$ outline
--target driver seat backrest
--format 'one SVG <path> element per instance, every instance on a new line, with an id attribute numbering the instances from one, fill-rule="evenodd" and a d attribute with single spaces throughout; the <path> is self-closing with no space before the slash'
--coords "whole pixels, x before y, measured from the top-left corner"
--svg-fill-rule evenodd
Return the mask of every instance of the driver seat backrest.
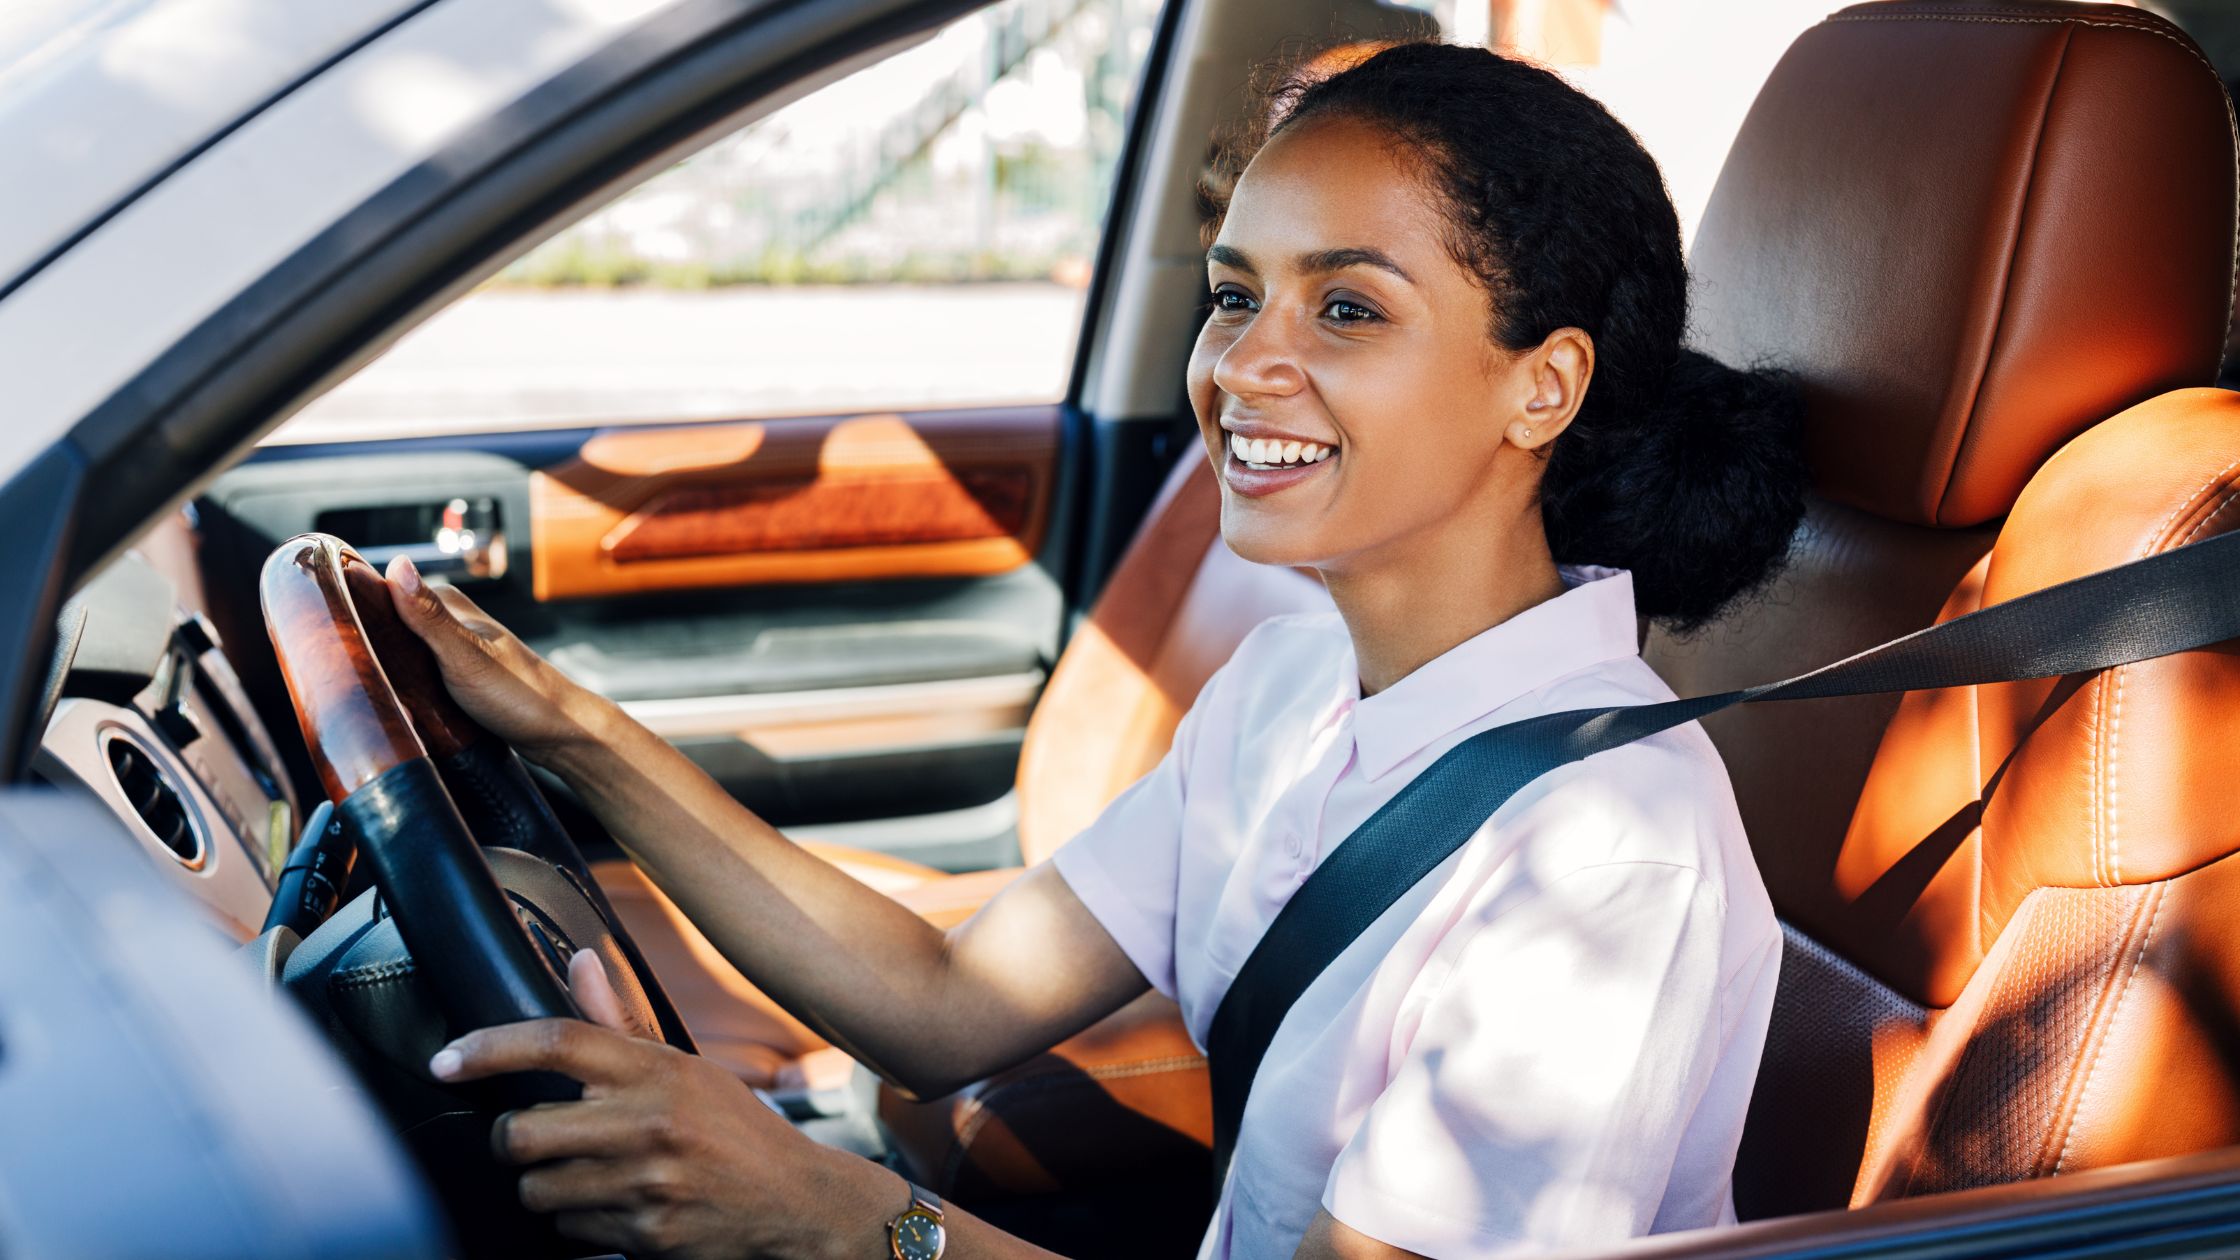
<path id="1" fill-rule="evenodd" d="M 1846 8 L 1800 36 L 1768 80 L 1732 148 L 1693 248 L 1695 343 L 1729 362 L 1773 361 L 1801 375 L 1815 496 L 1776 588 L 1689 641 L 1652 632 L 1645 654 L 1681 694 L 1701 694 L 1796 673 L 1945 617 L 2230 527 L 2240 456 L 2240 395 L 2173 389 L 2212 381 L 2230 320 L 2235 259 L 2234 127 L 2221 82 L 2187 37 L 2154 15 L 2104 4 L 1896 2 Z M 1780 993 L 1736 1173 L 1737 1210 L 1751 1218 L 2033 1177 L 2240 1140 L 2240 946 L 2219 946 L 2216 905 L 2240 905 L 2240 784 L 2225 755 L 2240 744 L 2240 660 L 2219 648 L 2065 681 L 1735 708 L 1703 722 L 1724 754 L 1755 852 L 1787 934 Z"/>
<path id="2" fill-rule="evenodd" d="M 1017 777 L 1020 849 L 1027 864 L 1040 862 L 1093 821 L 1113 798 L 1158 763 L 1172 743 L 1174 729 L 1203 686 L 1255 626 L 1272 616 L 1331 608 L 1328 594 L 1311 572 L 1248 563 L 1229 549 L 1220 536 L 1220 498 L 1211 463 L 1195 433 L 1080 629 L 1070 639 L 1029 721 Z"/>

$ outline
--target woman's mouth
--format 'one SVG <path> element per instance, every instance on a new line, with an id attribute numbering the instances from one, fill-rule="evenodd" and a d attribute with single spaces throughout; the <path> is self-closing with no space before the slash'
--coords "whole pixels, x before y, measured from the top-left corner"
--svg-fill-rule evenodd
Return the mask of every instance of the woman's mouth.
<path id="1" fill-rule="evenodd" d="M 1250 496 L 1270 494 L 1310 478 L 1339 453 L 1334 445 L 1277 438 L 1247 438 L 1237 433 L 1228 433 L 1228 457 L 1223 464 L 1223 480 L 1233 491 Z"/>

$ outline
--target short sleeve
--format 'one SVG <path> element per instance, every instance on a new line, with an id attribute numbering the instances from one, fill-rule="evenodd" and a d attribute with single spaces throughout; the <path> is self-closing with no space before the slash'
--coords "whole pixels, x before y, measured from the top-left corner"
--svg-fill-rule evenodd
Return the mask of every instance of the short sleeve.
<path id="1" fill-rule="evenodd" d="M 1064 880 L 1154 988 L 1169 999 L 1176 995 L 1174 956 L 1175 922 L 1188 765 L 1195 745 L 1195 734 L 1221 675 L 1217 672 L 1178 724 L 1170 749 L 1151 770 L 1115 797 L 1089 826 L 1056 850 L 1050 860 Z"/>
<path id="2" fill-rule="evenodd" d="M 1337 1220 L 1392 1245 L 1434 1257 L 1472 1257 L 1600 1244 L 1649 1232 L 1724 1039 L 1721 1011 L 1724 905 L 1706 878 L 1686 866 L 1627 860 L 1573 870 L 1471 930 L 1432 997 L 1396 1074 L 1338 1157 L 1325 1188 L 1324 1205 Z"/>

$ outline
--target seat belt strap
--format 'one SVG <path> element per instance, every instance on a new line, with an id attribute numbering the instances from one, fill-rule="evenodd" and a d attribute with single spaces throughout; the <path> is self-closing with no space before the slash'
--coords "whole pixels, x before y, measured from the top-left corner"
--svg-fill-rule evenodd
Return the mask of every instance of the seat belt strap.
<path id="1" fill-rule="evenodd" d="M 1283 1018 L 1317 976 L 1400 897 L 1465 844 L 1513 794 L 1549 771 L 1739 704 L 1984 685 L 2096 671 L 2240 638 L 2240 533 L 2227 533 L 2062 583 L 1918 631 L 1796 677 L 1725 693 L 1647 705 L 1584 709 L 1542 715 L 1471 735 L 1423 771 L 1335 847 L 1280 910 L 1228 988 L 1210 1026 L 1207 1043 L 1214 1115 L 1215 1191 L 1226 1177 L 1252 1082 Z"/>

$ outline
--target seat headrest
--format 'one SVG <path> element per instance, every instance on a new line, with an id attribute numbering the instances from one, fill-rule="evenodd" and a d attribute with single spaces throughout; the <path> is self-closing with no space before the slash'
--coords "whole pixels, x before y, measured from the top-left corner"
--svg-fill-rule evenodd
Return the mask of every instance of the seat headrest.
<path id="1" fill-rule="evenodd" d="M 1943 526 L 1976 525 L 2006 514 L 2034 470 L 2072 435 L 2152 395 L 2214 379 L 2232 312 L 2236 257 L 2234 128 L 2230 100 L 2211 65 L 2182 30 L 2143 10 L 2059 0 L 1981 3 L 1897 0 L 1846 7 L 1798 37 L 1765 83 L 1731 149 L 1693 246 L 1693 343 L 1729 363 L 1769 362 L 1797 370 L 1807 390 L 1806 446 L 1821 494 L 1895 520 Z"/>

